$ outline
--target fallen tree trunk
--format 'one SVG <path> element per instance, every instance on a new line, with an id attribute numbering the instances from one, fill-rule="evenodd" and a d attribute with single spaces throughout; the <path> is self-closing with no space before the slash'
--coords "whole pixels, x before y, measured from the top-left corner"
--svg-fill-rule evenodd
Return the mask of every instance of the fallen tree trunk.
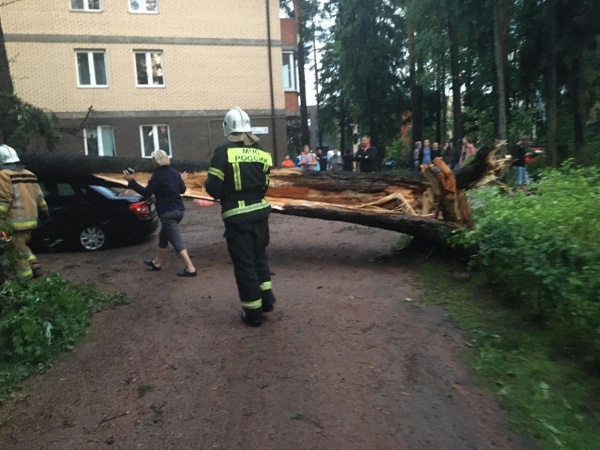
<path id="1" fill-rule="evenodd" d="M 361 174 L 345 172 L 303 172 L 297 168 L 272 170 L 267 198 L 276 213 L 353 223 L 396 231 L 438 243 L 445 243 L 453 230 L 462 225 L 471 225 L 468 203 L 462 191 L 498 177 L 507 164 L 505 160 L 495 160 L 494 155 L 499 146 L 493 149 L 483 149 L 478 152 L 473 162 L 466 167 L 453 172 L 438 157 L 432 165 L 421 167 L 428 183 L 419 175 L 405 176 L 375 173 Z M 22 154 L 22 160 L 41 180 L 64 181 L 80 181 L 91 183 L 127 184 L 122 178 L 122 170 L 131 167 L 136 170 L 135 179 L 142 184 L 147 183 L 154 168 L 152 160 L 132 158 L 107 158 L 77 155 L 43 154 Z M 185 196 L 199 199 L 212 200 L 204 188 L 209 164 L 196 161 L 175 161 L 170 164 L 175 169 L 188 172 Z"/>
<path id="2" fill-rule="evenodd" d="M 432 218 L 397 214 L 380 214 L 355 210 L 345 210 L 332 207 L 317 207 L 288 205 L 281 207 L 274 205 L 273 212 L 288 215 L 351 223 L 403 233 L 428 241 L 447 246 L 447 240 L 451 235 L 452 231 L 458 228 L 457 224 L 443 222 Z"/>
<path id="3" fill-rule="evenodd" d="M 23 153 L 19 155 L 23 164 L 40 178 L 45 180 L 60 181 L 88 179 L 98 173 L 108 173 L 121 174 L 124 169 L 132 168 L 137 172 L 152 172 L 155 167 L 152 159 L 145 158 L 106 157 L 49 153 Z M 171 164 L 177 170 L 190 172 L 207 170 L 211 164 L 197 161 L 175 160 Z"/>

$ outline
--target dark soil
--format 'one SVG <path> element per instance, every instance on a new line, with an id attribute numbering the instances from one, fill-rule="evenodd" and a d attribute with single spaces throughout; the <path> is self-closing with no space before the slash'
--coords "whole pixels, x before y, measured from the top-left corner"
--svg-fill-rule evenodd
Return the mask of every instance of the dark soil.
<path id="1" fill-rule="evenodd" d="M 183 280 L 174 274 L 183 267 L 173 253 L 161 272 L 148 271 L 141 260 L 154 254 L 156 240 L 94 254 L 70 253 L 40 255 L 44 269 L 58 271 L 71 281 L 89 281 L 106 290 L 124 291 L 134 302 L 97 315 L 87 337 L 72 352 L 64 354 L 46 375 L 30 379 L 23 388 L 26 400 L 0 406 L 0 448 L 7 449 L 298 449 L 457 449 L 518 449 L 526 447 L 507 431 L 506 418 L 488 394 L 480 390 L 461 359 L 465 340 L 440 307 L 421 307 L 404 299 L 420 296 L 413 283 L 414 269 L 394 258 L 380 258 L 390 253 L 400 237 L 395 233 L 340 223 L 271 215 L 270 259 L 277 305 L 259 329 L 241 324 L 239 302 L 217 207 L 199 208 L 190 203 L 181 229 L 200 276 Z"/>

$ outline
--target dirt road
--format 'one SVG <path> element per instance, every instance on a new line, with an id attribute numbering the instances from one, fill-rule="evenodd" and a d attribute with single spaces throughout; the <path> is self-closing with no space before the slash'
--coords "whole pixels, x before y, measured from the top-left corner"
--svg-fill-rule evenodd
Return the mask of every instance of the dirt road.
<path id="1" fill-rule="evenodd" d="M 464 348 L 464 339 L 439 308 L 420 308 L 403 299 L 420 295 L 411 283 L 412 269 L 393 262 L 380 263 L 376 257 L 387 254 L 399 238 L 395 233 L 338 223 L 272 215 L 270 254 L 277 308 L 258 329 L 246 327 L 239 320 L 239 303 L 217 207 L 199 209 L 190 203 L 183 224 L 184 239 L 201 276 L 191 280 L 174 276 L 181 265 L 173 254 L 160 273 L 147 271 L 141 260 L 153 254 L 157 240 L 95 254 L 80 253 L 40 255 L 44 268 L 58 270 L 71 281 L 91 281 L 104 289 L 125 291 L 135 302 L 97 315 L 88 336 L 75 350 L 61 357 L 52 371 L 25 384 L 26 400 L 1 407 L 0 449 L 168 449 L 445 449 L 513 449 L 525 447 L 506 430 L 506 418 L 489 396 L 474 386 L 474 380 L 458 357 Z"/>

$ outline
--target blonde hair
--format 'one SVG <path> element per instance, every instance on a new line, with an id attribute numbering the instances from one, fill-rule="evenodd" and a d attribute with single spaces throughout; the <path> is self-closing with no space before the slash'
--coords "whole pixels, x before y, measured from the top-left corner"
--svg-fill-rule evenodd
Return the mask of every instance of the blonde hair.
<path id="1" fill-rule="evenodd" d="M 165 151 L 159 149 L 152 152 L 150 156 L 152 157 L 158 166 L 166 166 L 170 165 L 170 159 L 168 155 Z"/>

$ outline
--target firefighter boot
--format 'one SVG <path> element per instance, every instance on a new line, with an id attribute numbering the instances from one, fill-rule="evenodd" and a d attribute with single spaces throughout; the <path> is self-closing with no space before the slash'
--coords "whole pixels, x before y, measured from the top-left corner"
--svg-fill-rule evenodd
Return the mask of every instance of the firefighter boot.
<path id="1" fill-rule="evenodd" d="M 263 312 L 262 308 L 252 309 L 245 309 L 244 307 L 241 317 L 242 322 L 249 325 L 253 327 L 259 327 L 262 323 L 262 312 Z"/>
<path id="2" fill-rule="evenodd" d="M 274 310 L 274 305 L 276 302 L 276 300 L 273 294 L 271 289 L 266 290 L 262 291 L 262 308 L 264 313 L 266 313 L 270 312 Z"/>

